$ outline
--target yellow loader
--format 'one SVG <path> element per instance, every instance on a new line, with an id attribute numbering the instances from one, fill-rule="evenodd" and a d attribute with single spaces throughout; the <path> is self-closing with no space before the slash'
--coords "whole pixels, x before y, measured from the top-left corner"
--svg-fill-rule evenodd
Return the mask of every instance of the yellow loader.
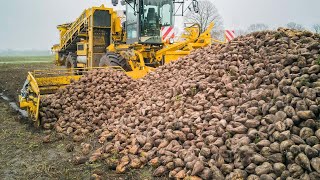
<path id="1" fill-rule="evenodd" d="M 60 32 L 60 43 L 51 47 L 55 54 L 55 65 L 64 67 L 60 69 L 29 72 L 27 79 L 22 89 L 19 97 L 20 107 L 26 109 L 30 117 L 34 122 L 35 126 L 40 126 L 39 109 L 41 96 L 45 96 L 54 93 L 59 89 L 69 84 L 73 80 L 77 80 L 89 70 L 100 68 L 113 68 L 124 72 L 134 79 L 142 78 L 149 72 L 162 65 L 178 59 L 183 56 L 188 55 L 192 50 L 210 45 L 212 44 L 211 32 L 213 27 L 213 22 L 204 33 L 200 33 L 200 27 L 196 24 L 186 28 L 181 41 L 175 43 L 173 37 L 174 17 L 179 14 L 183 16 L 184 12 L 184 5 L 185 1 L 167 0 L 124 0 L 120 2 L 127 8 L 121 15 L 113 9 L 103 6 L 90 8 L 84 11 L 74 22 L 60 25 L 57 27 Z M 193 0 L 188 8 L 198 12 L 198 2 Z M 118 0 L 111 0 L 114 6 L 118 5 Z M 179 8 L 176 8 L 177 4 L 181 7 L 181 13 L 178 13 Z"/>

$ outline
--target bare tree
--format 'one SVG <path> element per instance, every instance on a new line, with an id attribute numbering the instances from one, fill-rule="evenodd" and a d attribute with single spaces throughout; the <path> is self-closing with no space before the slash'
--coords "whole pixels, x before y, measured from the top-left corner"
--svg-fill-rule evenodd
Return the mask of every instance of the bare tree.
<path id="1" fill-rule="evenodd" d="M 313 29 L 316 33 L 320 33 L 320 24 L 315 24 L 314 26 L 313 24 Z"/>
<path id="2" fill-rule="evenodd" d="M 269 26 L 265 24 L 259 23 L 255 24 L 253 24 L 249 26 L 247 31 L 250 32 L 263 31 L 269 29 Z"/>
<path id="3" fill-rule="evenodd" d="M 189 11 L 184 18 L 184 22 L 187 23 L 195 23 L 199 24 L 202 33 L 203 32 L 204 32 L 210 24 L 210 23 L 214 22 L 215 25 L 212 33 L 213 37 L 219 38 L 219 37 L 223 36 L 223 23 L 222 18 L 219 13 L 217 9 L 213 3 L 207 0 L 202 0 L 204 1 L 199 1 L 199 12 L 197 13 Z"/>
<path id="4" fill-rule="evenodd" d="M 294 22 L 291 22 L 287 24 L 287 27 L 291 29 L 300 30 L 305 30 L 305 28 L 300 24 L 298 24 Z"/>

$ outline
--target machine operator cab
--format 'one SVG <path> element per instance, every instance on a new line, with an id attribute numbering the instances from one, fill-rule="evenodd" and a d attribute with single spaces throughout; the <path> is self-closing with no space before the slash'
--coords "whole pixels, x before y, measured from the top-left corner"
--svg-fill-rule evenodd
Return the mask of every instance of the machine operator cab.
<path id="1" fill-rule="evenodd" d="M 161 31 L 162 27 L 169 26 L 173 26 L 173 0 L 129 0 L 126 4 L 126 26 L 127 40 L 127 44 L 132 44 L 138 42 L 144 44 L 162 44 L 162 35 Z"/>

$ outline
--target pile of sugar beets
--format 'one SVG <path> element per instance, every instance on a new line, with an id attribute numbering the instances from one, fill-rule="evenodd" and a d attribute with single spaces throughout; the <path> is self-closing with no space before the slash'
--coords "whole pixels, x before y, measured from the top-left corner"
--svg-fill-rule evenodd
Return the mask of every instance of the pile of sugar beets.
<path id="1" fill-rule="evenodd" d="M 159 68 L 142 79 L 133 80 L 122 72 L 111 70 L 93 70 L 78 81 L 73 83 L 42 102 L 41 119 L 46 129 L 54 128 L 56 132 L 69 136 L 76 142 L 81 142 L 90 135 L 96 135 L 100 146 L 93 151 L 90 144 L 82 143 L 82 152 L 89 157 L 89 161 L 109 161 L 108 157 L 117 153 L 119 158 L 115 167 L 118 173 L 124 172 L 128 169 L 150 165 L 155 168 L 153 175 L 181 179 L 188 177 L 192 179 L 271 179 L 320 179 L 320 71 L 320 36 L 309 32 L 302 32 L 279 28 L 277 31 L 258 32 L 239 37 L 226 45 L 215 45 L 194 51 L 189 55 Z"/>

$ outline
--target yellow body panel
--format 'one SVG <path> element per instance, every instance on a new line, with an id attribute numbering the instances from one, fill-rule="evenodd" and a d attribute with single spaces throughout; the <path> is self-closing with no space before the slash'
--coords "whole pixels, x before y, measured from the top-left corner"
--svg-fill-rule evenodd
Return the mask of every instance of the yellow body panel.
<path id="1" fill-rule="evenodd" d="M 142 70 L 138 70 L 126 72 L 127 75 L 133 79 L 138 79 L 142 78 L 148 74 L 150 72 L 154 70 L 154 68 L 146 67 L 146 68 Z"/>
<path id="2" fill-rule="evenodd" d="M 189 51 L 168 51 L 167 53 L 166 51 L 165 58 L 165 63 L 170 63 L 172 61 L 178 60 L 180 58 L 189 54 L 191 52 Z"/>
<path id="3" fill-rule="evenodd" d="M 66 58 L 70 52 L 78 56 L 87 56 L 86 60 L 85 67 L 94 67 L 99 65 L 96 59 L 97 56 L 100 57 L 105 53 L 106 37 L 111 37 L 109 36 L 104 37 L 103 33 L 100 33 L 100 30 L 106 30 L 106 32 L 110 31 L 112 41 L 121 41 L 121 34 L 122 30 L 120 17 L 118 17 L 117 12 L 112 8 L 105 7 L 103 4 L 99 7 L 94 7 L 86 9 L 82 13 L 74 22 L 66 24 L 58 25 L 57 28 L 60 34 L 60 40 L 59 44 L 52 47 L 52 51 L 58 54 L 55 59 L 55 64 L 59 66 L 64 66 Z M 94 16 L 96 11 L 100 11 L 107 12 L 110 17 L 110 25 L 100 26 L 95 25 Z M 75 50 L 74 46 L 80 38 L 80 43 L 85 42 L 84 50 Z M 99 49 L 97 52 L 97 48 L 101 48 L 102 46 L 104 50 Z"/>

